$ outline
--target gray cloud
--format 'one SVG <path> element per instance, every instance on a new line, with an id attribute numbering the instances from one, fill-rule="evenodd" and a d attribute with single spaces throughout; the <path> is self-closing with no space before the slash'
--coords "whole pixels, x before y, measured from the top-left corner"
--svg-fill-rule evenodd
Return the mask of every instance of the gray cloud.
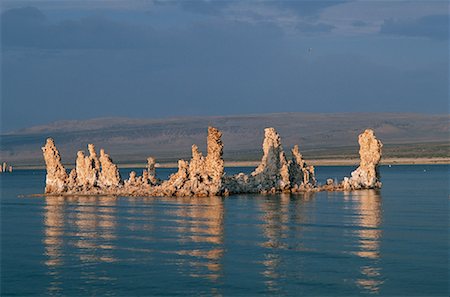
<path id="1" fill-rule="evenodd" d="M 198 44 L 198 40 L 192 40 L 182 48 L 175 49 L 165 48 L 158 52 L 145 50 L 67 50 L 56 52 L 29 50 L 21 54 L 8 51 L 3 57 L 2 118 L 5 130 L 22 126 L 62 119 L 90 118 L 104 116 L 156 117 L 171 116 L 235 114 L 294 111 L 325 112 L 370 111 L 439 112 L 446 109 L 448 95 L 447 86 L 447 64 L 409 71 L 378 65 L 365 58 L 349 54 L 343 55 L 324 56 L 311 60 L 294 52 L 287 51 L 283 42 L 257 40 L 253 47 L 243 43 L 229 48 L 226 42 L 212 41 L 206 44 Z M 432 98 L 429 103 L 423 98 Z"/>
<path id="2" fill-rule="evenodd" d="M 357 20 L 352 22 L 352 26 L 357 27 L 363 27 L 368 26 L 368 23 L 360 20 Z"/>
<path id="3" fill-rule="evenodd" d="M 217 15 L 223 14 L 225 9 L 237 4 L 247 4 L 249 7 L 254 6 L 259 6 L 274 7 L 293 12 L 301 16 L 311 16 L 316 15 L 321 11 L 331 6 L 337 5 L 351 1 L 352 0 L 310 0 L 294 1 L 290 0 L 256 1 L 240 1 L 232 0 L 228 1 L 220 0 L 170 0 L 166 1 L 162 0 L 154 0 L 153 3 L 157 5 L 168 5 L 177 6 L 186 11 L 202 14 Z"/>
<path id="4" fill-rule="evenodd" d="M 292 11 L 302 16 L 309 16 L 316 15 L 326 8 L 337 5 L 353 1 L 351 0 L 325 0 L 317 1 L 313 0 L 297 1 L 285 1 L 281 0 L 279 1 L 270 1 L 264 2 L 268 5 L 276 6 L 285 9 Z"/>
<path id="5" fill-rule="evenodd" d="M 320 34 L 287 35 L 276 25 L 262 19 L 257 22 L 233 21 L 220 17 L 194 18 L 193 22 L 183 22 L 181 26 L 168 28 L 153 22 L 151 27 L 142 23 L 132 23 L 132 17 L 116 21 L 100 16 L 93 16 L 55 22 L 36 8 L 25 8 L 5 11 L 2 17 L 2 129 L 6 130 L 61 119 L 77 119 L 108 116 L 153 117 L 295 111 L 323 112 L 364 111 L 443 112 L 448 106 L 448 48 L 444 44 L 411 38 L 408 47 L 391 38 L 375 38 L 369 42 L 365 38 L 357 42 L 356 38 L 321 38 Z M 333 29 L 323 22 L 299 24 L 303 32 L 325 32 Z M 433 58 L 422 58 L 424 53 L 432 53 Z M 310 47 L 314 49 L 311 54 L 305 50 Z"/>
<path id="6" fill-rule="evenodd" d="M 32 7 L 7 10 L 2 15 L 2 47 L 28 47 L 46 49 L 147 49 L 158 51 L 163 47 L 165 52 L 169 48 L 184 48 L 186 44 L 192 44 L 193 40 L 199 41 L 199 46 L 207 47 L 219 44 L 229 44 L 239 48 L 242 44 L 252 47 L 264 39 L 279 38 L 283 33 L 274 23 L 262 22 L 255 24 L 237 21 L 215 20 L 208 22 L 197 22 L 188 25 L 184 28 L 159 31 L 147 25 L 140 25 L 114 21 L 100 16 L 89 16 L 74 20 L 65 20 L 52 24 L 41 11 Z"/>
<path id="7" fill-rule="evenodd" d="M 447 40 L 449 36 L 449 15 L 432 15 L 430 16 L 426 16 L 415 20 L 403 21 L 391 19 L 385 20 L 383 24 L 380 29 L 380 33 L 384 34 L 397 35 L 412 37 L 425 37 L 433 39 L 442 40 Z"/>
<path id="8" fill-rule="evenodd" d="M 304 22 L 300 22 L 296 27 L 300 32 L 304 33 L 308 33 L 312 34 L 317 33 L 327 33 L 333 31 L 331 30 L 335 28 L 335 26 L 323 23 L 312 24 Z"/>
<path id="9" fill-rule="evenodd" d="M 222 13 L 223 9 L 235 3 L 234 1 L 212 0 L 194 0 L 196 1 L 188 0 L 173 0 L 171 1 L 157 0 L 153 2 L 158 5 L 171 5 L 178 6 L 184 10 L 190 12 L 202 14 L 213 15 L 218 15 Z"/>
<path id="10" fill-rule="evenodd" d="M 8 10 L 2 13 L 1 18 L 2 47 L 29 47 L 55 49 L 76 48 L 90 48 L 94 49 L 99 48 L 140 48 L 152 46 L 157 39 L 155 32 L 149 27 L 138 26 L 130 24 L 116 22 L 103 17 L 95 16 L 86 17 L 76 20 L 66 20 L 56 23 L 51 23 L 41 11 L 33 7 L 27 7 Z"/>

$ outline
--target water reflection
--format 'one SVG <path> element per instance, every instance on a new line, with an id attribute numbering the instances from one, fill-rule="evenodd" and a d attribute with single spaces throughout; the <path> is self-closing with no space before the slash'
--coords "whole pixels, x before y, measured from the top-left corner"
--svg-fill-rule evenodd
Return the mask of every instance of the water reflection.
<path id="1" fill-rule="evenodd" d="M 264 197 L 259 205 L 261 213 L 263 240 L 261 246 L 265 248 L 263 264 L 264 268 L 261 274 L 264 275 L 266 288 L 269 292 L 277 294 L 283 293 L 279 281 L 284 278 L 285 269 L 279 266 L 285 265 L 288 260 L 282 257 L 280 251 L 285 250 L 292 250 L 301 251 L 305 249 L 301 239 L 303 226 L 308 219 L 308 215 L 305 210 L 305 204 L 313 200 L 314 193 L 309 193 L 293 195 L 284 193 L 276 196 L 268 196 Z M 297 267 L 297 270 L 301 273 L 303 267 Z"/>
<path id="2" fill-rule="evenodd" d="M 44 211 L 44 246 L 46 259 L 44 263 L 51 278 L 48 289 L 49 295 L 67 293 L 62 291 L 62 272 L 67 273 L 67 267 L 76 267 L 81 287 L 92 288 L 92 284 L 107 286 L 122 281 L 115 272 L 117 267 L 128 267 L 134 272 L 141 263 L 143 267 L 155 267 L 154 271 L 162 272 L 172 279 L 187 279 L 191 282 L 196 281 L 208 288 L 207 295 L 218 295 L 224 282 L 225 228 L 225 211 L 224 198 L 217 197 L 205 198 L 128 198 L 123 200 L 119 207 L 117 197 L 80 196 L 76 197 L 46 197 Z M 231 197 L 234 209 L 241 216 L 233 216 L 238 222 L 232 226 L 244 225 L 251 230 L 259 229 L 260 233 L 245 240 L 245 248 L 254 249 L 255 258 L 248 261 L 249 266 L 256 263 L 258 270 L 254 272 L 260 279 L 260 284 L 268 292 L 276 294 L 286 293 L 286 280 L 290 278 L 314 281 L 314 274 L 330 282 L 339 282 L 350 277 L 344 273 L 350 273 L 355 285 L 365 292 L 372 293 L 379 292 L 383 281 L 380 260 L 380 250 L 382 213 L 380 192 L 375 191 L 361 191 L 350 193 L 334 193 L 333 199 L 319 193 L 300 195 L 283 194 L 271 196 Z M 357 266 L 353 269 L 340 269 L 338 262 L 350 252 L 356 260 L 348 263 Z M 337 265 L 335 270 L 316 266 L 319 258 L 331 265 Z M 229 230 L 227 234 L 231 243 L 241 230 Z M 228 252 L 235 257 L 243 256 L 230 244 Z M 241 208 L 235 206 L 238 199 L 250 202 Z M 352 230 L 349 238 L 346 230 Z"/>
<path id="3" fill-rule="evenodd" d="M 364 190 L 362 191 L 354 192 L 345 196 L 347 200 L 351 202 L 357 214 L 354 224 L 358 227 L 355 232 L 358 242 L 358 249 L 354 254 L 364 259 L 368 259 L 367 264 L 360 267 L 361 278 L 357 279 L 356 284 L 367 292 L 378 293 L 382 284 L 381 266 L 379 262 L 380 256 L 380 242 L 382 235 L 380 227 L 382 220 L 381 196 L 379 191 L 375 190 Z"/>
<path id="4" fill-rule="evenodd" d="M 62 197 L 47 198 L 47 196 L 44 216 L 44 246 L 46 258 L 45 264 L 48 268 L 48 273 L 51 277 L 50 284 L 48 290 L 50 295 L 61 293 L 61 285 L 59 268 L 63 263 L 63 252 L 64 220 L 64 213 L 63 211 L 64 201 Z"/>
<path id="5" fill-rule="evenodd" d="M 116 238 L 115 231 L 115 211 L 116 197 L 71 196 L 69 197 L 46 197 L 46 204 L 44 208 L 44 226 L 45 226 L 43 242 L 47 259 L 44 263 L 48 269 L 48 273 L 52 278 L 48 290 L 49 294 L 60 294 L 62 284 L 59 280 L 63 264 L 71 264 L 63 262 L 73 262 L 73 256 L 77 256 L 81 263 L 81 278 L 87 281 L 112 281 L 113 279 L 107 276 L 98 274 L 91 264 L 95 264 L 94 266 L 102 262 L 110 263 L 117 261 L 113 254 L 115 247 L 113 242 Z M 67 254 L 63 252 L 68 250 L 71 246 L 76 248 L 74 252 Z"/>
<path id="6" fill-rule="evenodd" d="M 196 277 L 208 279 L 217 282 L 222 275 L 222 259 L 224 252 L 224 206 L 222 197 L 212 197 L 208 198 L 170 198 L 170 201 L 177 204 L 173 210 L 168 209 L 166 214 L 176 217 L 176 225 L 173 230 L 177 235 L 177 239 L 180 249 L 174 251 L 177 255 L 188 256 L 188 258 L 183 258 L 182 263 L 189 267 L 187 273 L 192 277 Z"/>
<path id="7" fill-rule="evenodd" d="M 115 230 L 116 226 L 115 217 L 116 207 L 115 209 L 116 197 L 107 197 L 81 196 L 79 197 L 68 197 L 67 202 L 75 204 L 75 210 L 68 215 L 68 224 L 75 227 L 75 231 L 72 235 L 75 239 L 72 243 L 78 250 L 78 256 L 81 261 L 86 263 L 91 262 L 97 263 L 100 262 L 115 262 L 116 260 L 113 254 L 115 248 L 114 243 L 116 237 Z"/>

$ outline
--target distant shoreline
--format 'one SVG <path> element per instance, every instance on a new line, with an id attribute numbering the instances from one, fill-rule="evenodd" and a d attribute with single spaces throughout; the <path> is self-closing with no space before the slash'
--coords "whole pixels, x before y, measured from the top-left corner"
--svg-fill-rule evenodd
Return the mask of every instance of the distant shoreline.
<path id="1" fill-rule="evenodd" d="M 437 157 L 435 158 L 385 158 L 381 160 L 381 165 L 434 165 L 432 164 L 441 165 L 450 164 L 450 157 Z M 307 164 L 315 166 L 355 166 L 359 164 L 359 159 L 353 158 L 355 159 L 328 159 L 306 160 Z M 225 167 L 256 167 L 261 161 L 225 161 Z M 122 163 L 117 166 L 122 169 L 133 168 L 146 168 L 146 163 Z M 14 167 L 14 170 L 46 169 L 44 165 L 19 165 Z M 156 168 L 177 168 L 178 166 L 176 162 L 168 162 L 166 163 L 157 163 Z M 64 164 L 67 169 L 75 167 L 74 165 Z"/>

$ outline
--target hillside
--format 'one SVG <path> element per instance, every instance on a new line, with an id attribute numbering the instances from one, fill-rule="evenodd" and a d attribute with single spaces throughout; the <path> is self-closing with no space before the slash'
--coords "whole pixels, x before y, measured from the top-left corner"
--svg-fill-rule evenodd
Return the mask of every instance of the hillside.
<path id="1" fill-rule="evenodd" d="M 254 160 L 260 158 L 261 145 L 263 137 L 263 128 L 272 126 L 280 133 L 285 150 L 299 143 L 300 149 L 306 158 L 339 158 L 356 157 L 358 152 L 357 135 L 366 128 L 372 128 L 385 145 L 384 156 L 389 157 L 449 157 L 449 115 L 406 114 L 400 113 L 350 113 L 328 114 L 306 113 L 279 113 L 274 114 L 156 119 L 105 118 L 79 121 L 62 121 L 12 132 L 1 135 L 0 159 L 18 165 L 38 165 L 43 164 L 40 148 L 48 137 L 53 137 L 62 154 L 64 163 L 73 163 L 76 157 L 76 151 L 86 148 L 87 143 L 94 143 L 97 148 L 104 148 L 118 163 L 135 162 L 143 162 L 147 156 L 153 155 L 162 163 L 190 157 L 190 147 L 195 142 L 203 151 L 205 147 L 207 125 L 213 125 L 223 131 L 223 140 L 225 145 L 224 158 L 231 161 Z"/>

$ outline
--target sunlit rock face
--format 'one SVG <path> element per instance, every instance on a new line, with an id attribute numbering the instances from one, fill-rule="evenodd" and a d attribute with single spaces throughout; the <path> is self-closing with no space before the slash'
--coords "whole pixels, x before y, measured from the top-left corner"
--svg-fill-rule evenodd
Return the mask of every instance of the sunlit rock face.
<path id="1" fill-rule="evenodd" d="M 100 156 L 99 160 L 101 168 L 101 171 L 99 176 L 99 180 L 98 184 L 101 186 L 106 187 L 117 187 L 121 185 L 122 184 L 121 179 L 121 178 L 118 167 L 113 162 L 109 155 L 105 153 L 105 152 L 102 148 L 100 151 Z"/>
<path id="2" fill-rule="evenodd" d="M 64 167 L 61 162 L 61 157 L 56 147 L 53 139 L 48 138 L 45 145 L 42 149 L 47 171 L 45 193 L 61 193 L 67 191 L 67 184 L 68 176 Z"/>
<path id="3" fill-rule="evenodd" d="M 260 188 L 261 191 L 282 191 L 290 188 L 289 171 L 288 164 L 281 142 L 281 138 L 274 128 L 265 128 L 265 135 L 263 143 L 263 156 L 261 162 L 255 170 L 251 174 L 253 184 Z"/>
<path id="4" fill-rule="evenodd" d="M 228 177 L 224 172 L 222 133 L 217 128 L 209 127 L 207 141 L 207 155 L 203 156 L 196 145 L 192 145 L 192 157 L 190 161 L 178 160 L 178 171 L 170 176 L 167 181 L 160 181 L 156 176 L 155 159 L 150 156 L 147 160 L 147 165 L 140 177 L 133 170 L 127 179 L 122 180 L 117 166 L 113 162 L 109 155 L 101 148 L 99 158 L 93 144 L 88 145 L 89 157 L 82 150 L 77 153 L 76 166 L 68 175 L 61 162 L 61 158 L 52 139 L 48 139 L 43 151 L 47 169 L 45 194 L 101 194 L 131 196 L 176 196 L 187 197 L 194 196 L 201 197 L 225 195 L 236 193 L 261 193 L 265 194 L 283 192 L 330 191 L 355 190 L 381 187 L 377 167 L 381 157 L 381 142 L 376 139 L 372 130 L 367 130 L 359 136 L 361 162 L 359 167 L 352 174 L 352 178 L 346 178 L 339 185 L 330 178 L 324 186 L 316 183 L 314 167 L 307 165 L 302 156 L 297 145 L 292 149 L 292 158 L 288 160 L 282 146 L 280 137 L 274 128 L 266 128 L 263 143 L 263 156 L 260 163 L 254 171 L 248 175 L 241 173 Z"/>
<path id="5" fill-rule="evenodd" d="M 223 144 L 221 140 L 222 133 L 217 128 L 208 127 L 207 150 L 207 154 L 205 158 L 196 145 L 192 145 L 192 157 L 189 163 L 180 159 L 178 166 L 178 172 L 170 176 L 169 180 L 164 182 L 152 192 L 156 196 L 196 196 L 200 197 L 215 196 L 221 195 L 223 191 L 222 183 L 224 172 L 223 149 Z"/>
<path id="6" fill-rule="evenodd" d="M 144 180 L 153 185 L 157 184 L 159 181 L 156 177 L 156 169 L 155 164 L 156 166 L 156 160 L 152 157 L 148 157 L 147 160 L 147 168 L 146 172 L 144 169 L 143 176 Z"/>
<path id="7" fill-rule="evenodd" d="M 263 144 L 263 156 L 261 161 L 257 168 L 249 175 L 241 173 L 231 177 L 225 177 L 224 181 L 227 193 L 266 193 L 289 192 L 298 192 L 302 191 L 313 190 L 316 183 L 315 179 L 313 166 L 307 166 L 300 153 L 297 144 L 292 150 L 292 160 L 287 161 L 286 155 L 281 144 L 281 138 L 274 128 L 266 128 Z"/>
<path id="8" fill-rule="evenodd" d="M 42 149 L 47 169 L 45 194 L 59 194 L 63 193 L 72 194 L 100 194 L 104 193 L 115 192 L 122 187 L 122 182 L 118 168 L 112 161 L 108 154 L 106 154 L 102 148 L 99 159 L 93 144 L 88 144 L 89 157 L 82 151 L 77 152 L 76 166 L 68 175 L 61 161 L 61 157 L 52 138 L 48 138 L 46 144 Z"/>
<path id="9" fill-rule="evenodd" d="M 298 145 L 295 145 L 291 152 L 292 152 L 292 160 L 288 163 L 289 171 L 289 175 L 291 187 L 291 191 L 295 192 L 302 191 L 314 188 L 316 184 L 315 171 L 314 166 L 308 166 L 303 159 L 301 154 L 299 151 Z"/>
<path id="10" fill-rule="evenodd" d="M 97 183 L 99 175 L 99 169 L 97 166 L 98 161 L 96 155 L 91 153 L 96 151 L 92 148 L 92 144 L 89 145 L 90 151 L 90 155 L 86 157 L 83 151 L 79 151 L 77 154 L 76 165 L 77 181 L 77 185 L 87 190 L 97 186 Z"/>
<path id="11" fill-rule="evenodd" d="M 381 188 L 381 182 L 379 179 L 378 165 L 381 159 L 382 153 L 382 142 L 376 138 L 372 129 L 366 129 L 359 137 L 358 141 L 360 146 L 359 154 L 360 156 L 360 166 L 356 170 L 352 172 L 350 178 L 345 178 L 342 183 L 344 190 L 361 189 L 366 189 Z"/>

